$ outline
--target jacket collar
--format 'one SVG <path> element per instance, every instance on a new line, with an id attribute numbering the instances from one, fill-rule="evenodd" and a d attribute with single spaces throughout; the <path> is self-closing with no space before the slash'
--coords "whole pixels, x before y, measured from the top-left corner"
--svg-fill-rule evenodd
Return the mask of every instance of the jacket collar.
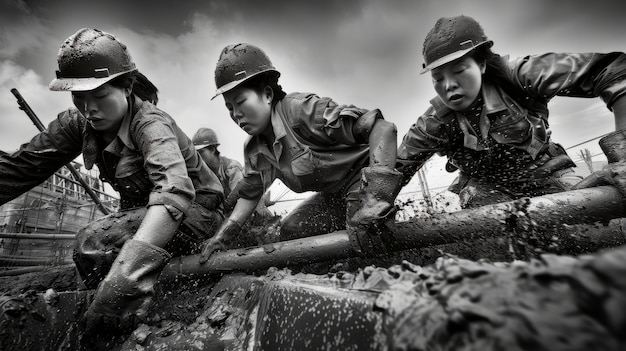
<path id="1" fill-rule="evenodd" d="M 141 100 L 134 95 L 129 100 L 129 111 L 123 119 L 115 139 L 110 144 L 105 147 L 104 151 L 114 154 L 119 157 L 122 151 L 125 147 L 131 150 L 136 150 L 132 138 L 130 127 L 133 117 L 141 107 L 143 103 Z M 91 169 L 96 162 L 99 153 L 97 140 L 98 136 L 98 132 L 93 129 L 91 125 L 87 122 L 83 144 L 83 157 L 86 169 Z"/>

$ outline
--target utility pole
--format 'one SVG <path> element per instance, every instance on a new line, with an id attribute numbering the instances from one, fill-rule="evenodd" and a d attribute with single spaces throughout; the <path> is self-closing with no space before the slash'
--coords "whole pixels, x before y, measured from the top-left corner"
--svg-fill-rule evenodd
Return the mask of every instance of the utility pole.
<path id="1" fill-rule="evenodd" d="M 424 171 L 424 167 L 421 167 L 418 171 L 417 173 L 422 193 L 427 209 L 428 213 L 433 211 L 433 206 L 432 201 L 429 190 L 428 185 L 426 180 L 426 176 Z"/>
<path id="2" fill-rule="evenodd" d="M 580 154 L 582 159 L 583 159 L 587 166 L 591 174 L 592 173 L 594 172 L 592 161 L 592 157 L 590 152 L 589 149 L 585 148 L 584 150 L 580 150 Z"/>

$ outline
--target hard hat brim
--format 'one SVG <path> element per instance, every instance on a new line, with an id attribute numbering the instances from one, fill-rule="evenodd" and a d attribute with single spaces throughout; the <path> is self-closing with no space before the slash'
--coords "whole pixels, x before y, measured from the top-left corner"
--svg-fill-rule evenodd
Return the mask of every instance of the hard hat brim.
<path id="1" fill-rule="evenodd" d="M 456 51 L 440 58 L 432 62 L 424 67 L 420 72 L 421 75 L 433 69 L 458 59 L 464 56 L 473 50 L 483 45 L 487 44 L 489 47 L 493 45 L 493 41 L 488 40 L 479 43 L 469 48 L 461 50 Z"/>
<path id="2" fill-rule="evenodd" d="M 212 100 L 216 98 L 218 96 L 231 90 L 236 87 L 240 84 L 260 74 L 268 72 L 274 72 L 280 76 L 280 72 L 279 72 L 275 69 L 269 69 L 261 71 L 260 71 L 239 80 L 233 81 L 226 84 L 222 86 L 217 89 L 215 95 L 210 99 Z"/>
<path id="3" fill-rule="evenodd" d="M 132 69 L 114 74 L 106 77 L 98 78 L 93 77 L 83 78 L 57 78 L 51 81 L 48 88 L 52 91 L 89 91 L 93 90 L 114 79 L 124 74 L 136 71 L 136 69 Z"/>
<path id="4" fill-rule="evenodd" d="M 211 146 L 218 146 L 221 144 L 217 143 L 211 143 L 207 144 L 194 144 L 195 149 L 198 150 Z"/>

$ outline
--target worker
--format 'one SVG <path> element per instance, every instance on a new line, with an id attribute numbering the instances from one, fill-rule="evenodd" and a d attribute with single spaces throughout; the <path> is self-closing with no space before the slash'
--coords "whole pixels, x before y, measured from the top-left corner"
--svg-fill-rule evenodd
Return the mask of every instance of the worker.
<path id="1" fill-rule="evenodd" d="M 383 119 L 379 109 L 368 110 L 350 105 L 340 105 L 331 99 L 311 93 L 286 93 L 278 83 L 279 73 L 263 50 L 253 45 L 241 43 L 227 46 L 222 50 L 215 69 L 216 97 L 221 95 L 233 121 L 249 135 L 244 147 L 244 177 L 238 191 L 238 198 L 235 208 L 213 238 L 207 240 L 201 255 L 204 263 L 214 251 L 229 247 L 274 179 L 280 179 L 288 188 L 297 193 L 311 191 L 316 192 L 285 217 L 281 223 L 280 240 L 294 239 L 324 233 L 348 227 L 353 233 L 361 233 L 393 212 L 395 198 L 400 188 L 401 173 L 394 169 L 396 154 L 396 129 L 394 124 Z"/>
<path id="2" fill-rule="evenodd" d="M 75 244 L 74 261 L 85 286 L 98 289 L 86 315 L 87 322 L 97 320 L 98 316 L 128 317 L 145 315 L 153 295 L 156 277 L 174 254 L 190 253 L 213 233 L 223 220 L 223 189 L 217 177 L 202 160 L 189 139 L 170 115 L 156 107 L 158 90 L 143 74 L 139 73 L 126 46 L 113 35 L 97 29 L 82 28 L 64 41 L 58 52 L 56 78 L 48 85 L 51 91 L 70 91 L 74 107 L 58 114 L 45 130 L 38 134 L 12 154 L 0 153 L 0 204 L 5 203 L 43 182 L 61 167 L 82 154 L 87 170 L 97 165 L 102 180 L 108 182 L 120 195 L 120 211 L 96 220 L 78 233 Z"/>
<path id="3" fill-rule="evenodd" d="M 398 150 L 398 167 L 404 174 L 404 184 L 408 183 L 419 168 L 435 153 L 448 157 L 446 169 L 451 172 L 459 169 L 459 176 L 449 189 L 459 195 L 461 207 L 468 208 L 568 190 L 582 180 L 571 168 L 576 166 L 562 147 L 551 139 L 548 127 L 549 101 L 556 96 L 585 97 L 601 97 L 609 109 L 614 112 L 617 131 L 626 128 L 626 55 L 620 52 L 604 53 L 551 53 L 532 55 L 510 60 L 491 51 L 493 41 L 488 39 L 479 23 L 467 15 L 438 19 L 425 38 L 423 45 L 423 73 L 430 73 L 437 96 L 430 101 L 431 105 L 404 136 Z M 621 131 L 613 137 L 623 138 Z"/>
<path id="4" fill-rule="evenodd" d="M 235 160 L 222 155 L 218 149 L 219 143 L 216 132 L 212 129 L 208 128 L 199 128 L 192 138 L 192 142 L 204 161 L 217 176 L 221 182 L 226 200 L 225 203 L 225 211 L 230 212 L 234 206 L 236 199 L 236 193 L 232 192 L 243 177 L 243 168 L 241 164 Z"/>

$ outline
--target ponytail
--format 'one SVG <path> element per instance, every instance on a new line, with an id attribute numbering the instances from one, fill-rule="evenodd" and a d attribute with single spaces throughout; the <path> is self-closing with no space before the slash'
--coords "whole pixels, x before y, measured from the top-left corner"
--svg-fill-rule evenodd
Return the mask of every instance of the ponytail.
<path id="1" fill-rule="evenodd" d="M 132 87 L 132 93 L 144 101 L 148 101 L 155 105 L 158 103 L 158 89 L 145 75 L 138 71 L 135 71 L 116 78 L 110 82 L 111 85 L 122 88 L 127 88 Z"/>

